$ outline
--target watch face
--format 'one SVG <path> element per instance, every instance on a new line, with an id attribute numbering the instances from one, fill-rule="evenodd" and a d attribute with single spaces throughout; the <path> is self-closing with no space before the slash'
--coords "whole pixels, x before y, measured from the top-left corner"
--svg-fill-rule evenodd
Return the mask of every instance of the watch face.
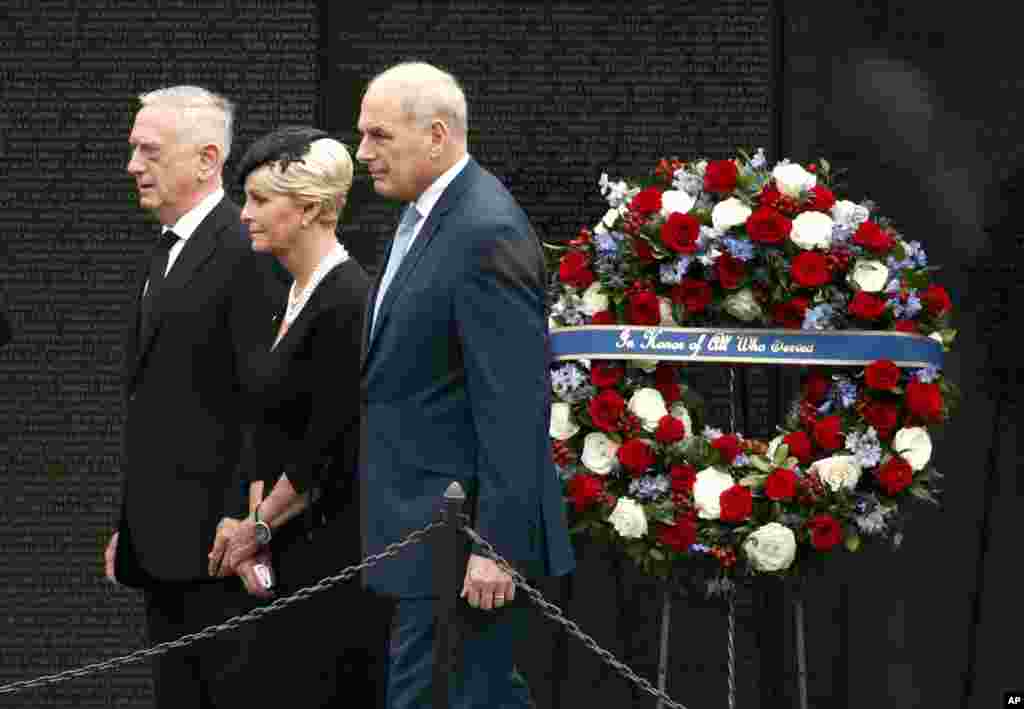
<path id="1" fill-rule="evenodd" d="M 257 543 L 264 545 L 270 542 L 271 534 L 269 526 L 262 522 L 256 524 L 256 537 Z"/>

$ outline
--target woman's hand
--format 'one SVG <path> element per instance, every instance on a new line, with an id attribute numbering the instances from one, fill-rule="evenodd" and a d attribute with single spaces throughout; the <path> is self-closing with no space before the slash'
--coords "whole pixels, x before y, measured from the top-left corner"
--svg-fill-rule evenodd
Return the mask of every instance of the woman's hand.
<path id="1" fill-rule="evenodd" d="M 264 550 L 239 563 L 236 569 L 238 575 L 241 579 L 248 593 L 258 598 L 267 599 L 274 597 L 273 585 L 274 581 L 274 576 L 271 564 L 271 556 L 269 551 Z M 256 567 L 263 566 L 263 578 Z M 264 584 L 264 578 L 268 580 L 270 586 Z"/>
<path id="2" fill-rule="evenodd" d="M 256 541 L 256 526 L 254 518 L 250 517 L 239 522 L 230 535 L 227 542 L 227 547 L 222 568 L 226 564 L 228 571 L 218 575 L 225 576 L 232 572 L 242 562 L 253 557 L 263 549 Z"/>
<path id="3" fill-rule="evenodd" d="M 208 572 L 210 576 L 224 577 L 229 575 L 232 571 L 225 559 L 231 539 L 241 524 L 241 520 L 225 517 L 218 524 L 215 538 L 210 552 L 208 556 Z"/>

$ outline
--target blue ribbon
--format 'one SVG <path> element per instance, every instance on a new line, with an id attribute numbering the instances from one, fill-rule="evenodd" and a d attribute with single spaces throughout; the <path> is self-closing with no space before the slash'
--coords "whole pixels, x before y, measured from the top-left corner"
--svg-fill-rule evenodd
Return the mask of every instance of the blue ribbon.
<path id="1" fill-rule="evenodd" d="M 921 335 L 889 331 L 799 331 L 779 329 L 703 328 L 591 325 L 553 329 L 550 333 L 553 359 L 636 359 L 702 362 L 745 363 L 787 365 L 830 365 L 861 366 L 883 359 L 892 360 L 897 366 L 917 368 L 930 366 L 941 368 L 944 348 L 938 341 Z"/>

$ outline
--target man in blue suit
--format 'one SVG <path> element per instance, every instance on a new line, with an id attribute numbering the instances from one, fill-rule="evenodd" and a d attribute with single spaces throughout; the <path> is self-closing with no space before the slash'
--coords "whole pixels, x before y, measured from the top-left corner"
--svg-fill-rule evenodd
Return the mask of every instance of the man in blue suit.
<path id="1" fill-rule="evenodd" d="M 553 467 L 548 432 L 550 410 L 542 250 L 525 214 L 499 180 L 480 166 L 467 152 L 467 113 L 464 93 L 454 77 L 425 63 L 403 63 L 388 69 L 370 82 L 361 105 L 357 159 L 366 165 L 378 194 L 404 203 L 401 220 L 381 274 L 368 297 L 362 367 L 363 407 L 360 467 L 366 553 L 375 553 L 437 518 L 440 498 L 450 483 L 458 480 L 468 492 L 473 527 L 526 576 L 564 575 L 574 567 L 559 482 Z M 461 607 L 463 627 L 461 659 L 451 685 L 451 707 L 530 707 L 529 692 L 515 670 L 512 649 L 529 610 L 510 577 L 488 558 L 468 552 Z M 418 544 L 367 571 L 367 585 L 396 599 L 388 689 L 389 709 L 430 708 L 435 602 L 430 545 Z"/>

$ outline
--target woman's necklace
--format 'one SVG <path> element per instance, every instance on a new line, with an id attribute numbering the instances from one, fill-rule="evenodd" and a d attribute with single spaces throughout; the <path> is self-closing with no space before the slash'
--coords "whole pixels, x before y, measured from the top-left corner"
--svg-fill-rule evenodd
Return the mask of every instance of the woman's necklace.
<path id="1" fill-rule="evenodd" d="M 297 282 L 293 282 L 289 292 L 285 315 L 277 336 L 271 348 L 273 350 L 285 335 L 292 324 L 297 318 L 320 282 L 330 270 L 348 259 L 348 254 L 344 246 L 338 243 L 320 262 L 304 288 L 300 292 L 297 288 Z"/>

